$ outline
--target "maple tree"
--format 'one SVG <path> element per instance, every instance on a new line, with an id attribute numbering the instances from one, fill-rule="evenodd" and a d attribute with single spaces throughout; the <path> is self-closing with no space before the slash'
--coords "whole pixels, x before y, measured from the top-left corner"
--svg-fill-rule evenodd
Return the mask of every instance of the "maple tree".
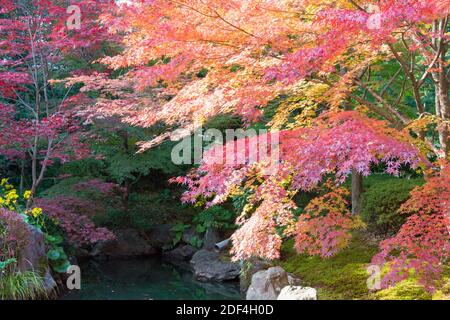
<path id="1" fill-rule="evenodd" d="M 106 228 L 98 228 L 90 218 L 103 211 L 103 208 L 94 202 L 81 198 L 83 197 L 73 196 L 58 195 L 53 197 L 37 199 L 35 205 L 40 208 L 52 219 L 58 222 L 58 226 L 62 228 L 66 235 L 69 243 L 77 247 L 94 244 L 100 241 L 106 241 L 115 239 L 115 235 Z M 91 190 L 92 195 L 95 191 L 103 196 L 113 196 L 115 192 L 123 190 L 114 183 L 109 183 L 96 179 L 87 181 L 81 182 L 74 185 L 74 190 Z"/>
<path id="2" fill-rule="evenodd" d="M 108 111 L 119 114 L 132 124 L 150 125 L 160 121 L 190 126 L 193 117 L 201 120 L 221 112 L 236 111 L 249 120 L 257 119 L 261 112 L 260 108 L 283 91 L 297 88 L 301 79 L 316 85 L 299 91 L 319 90 L 327 103 L 332 106 L 350 103 L 367 107 L 370 111 L 395 124 L 406 126 L 413 120 L 398 110 L 398 92 L 391 92 L 391 86 L 401 78 L 412 87 L 417 116 L 423 116 L 427 112 L 424 108 L 422 88 L 431 77 L 436 94 L 434 122 L 439 124 L 441 150 L 434 150 L 443 157 L 442 151 L 446 149 L 448 120 L 448 87 L 446 55 L 447 41 L 445 31 L 449 6 L 446 1 L 336 1 L 332 2 L 298 1 L 162 1 L 128 1 L 117 14 L 105 14 L 103 20 L 111 25 L 111 31 L 123 33 L 124 54 L 102 59 L 113 68 L 134 68 L 122 78 L 122 83 L 132 79 L 134 89 L 141 91 L 149 87 L 157 88 L 158 95 L 176 95 L 168 102 L 155 105 L 147 101 L 116 105 Z M 370 66 L 376 67 L 380 60 L 397 60 L 400 68 L 378 92 L 379 83 L 372 84 Z M 206 69 L 208 74 L 196 79 L 194 75 Z M 378 12 L 369 12 L 376 5 Z M 260 28 L 268 24 L 271 28 Z"/>
<path id="3" fill-rule="evenodd" d="M 284 234 L 289 235 L 295 232 L 299 233 L 298 240 L 303 239 L 304 245 L 297 244 L 297 248 L 304 248 L 316 236 L 308 236 L 306 230 L 314 233 L 320 230 L 312 231 L 313 225 L 319 223 L 325 224 L 321 217 L 325 211 L 327 228 L 332 235 L 333 223 L 338 229 L 341 224 L 347 231 L 351 225 L 359 225 L 347 212 L 342 191 L 333 191 L 323 199 L 316 199 L 305 209 L 311 217 L 306 215 L 299 220 L 296 232 L 292 225 L 294 221 L 292 211 L 297 207 L 292 198 L 299 191 L 310 191 L 317 187 L 327 176 L 334 176 L 335 184 L 342 184 L 354 168 L 361 175 L 368 176 L 371 172 L 371 166 L 382 163 L 386 165 L 385 172 L 397 175 L 402 164 L 414 167 L 425 161 L 410 143 L 401 141 L 401 134 L 387 126 L 385 122 L 367 118 L 354 111 L 343 111 L 338 113 L 330 112 L 319 117 L 311 127 L 282 131 L 279 138 L 279 158 L 273 159 L 270 152 L 265 153 L 258 149 L 258 155 L 249 156 L 250 146 L 255 143 L 251 141 L 262 137 L 247 138 L 244 148 L 235 148 L 239 141 L 233 141 L 221 146 L 217 146 L 207 151 L 200 166 L 187 176 L 173 179 L 172 181 L 188 185 L 189 190 L 183 196 L 184 202 L 197 202 L 200 196 L 206 198 L 208 205 L 214 205 L 225 201 L 230 197 L 246 189 L 252 190 L 252 194 L 238 221 L 241 227 L 233 236 L 235 259 L 249 258 L 254 255 L 278 259 L 282 236 L 276 232 L 279 226 L 287 227 Z M 323 257 L 336 253 L 336 247 L 342 247 L 338 241 L 322 252 Z M 254 241 L 255 233 L 265 240 Z M 339 206 L 332 206 L 331 198 L 335 203 L 342 202 Z M 318 253 L 311 246 L 311 252 Z M 317 211 L 313 216 L 312 211 Z"/>
<path id="4" fill-rule="evenodd" d="M 305 208 L 305 213 L 299 217 L 296 228 L 296 250 L 300 253 L 306 252 L 310 255 L 320 255 L 325 258 L 332 256 L 341 249 L 347 247 L 349 241 L 351 237 L 349 231 L 357 228 L 361 226 L 360 221 L 351 216 L 346 199 L 348 192 L 345 188 L 339 188 L 312 200 Z"/>
<path id="5" fill-rule="evenodd" d="M 96 110 L 101 114 L 118 114 L 131 124 L 149 126 L 161 121 L 189 128 L 191 132 L 203 121 L 218 113 L 235 111 L 251 122 L 259 117 L 265 104 L 283 92 L 293 91 L 302 96 L 316 96 L 313 106 L 340 107 L 351 108 L 363 106 L 371 113 L 390 121 L 394 126 L 405 127 L 406 135 L 411 130 L 420 137 L 425 148 L 443 158 L 447 157 L 448 125 L 448 95 L 447 64 L 445 60 L 447 49 L 445 30 L 447 23 L 448 4 L 444 1 L 381 1 L 352 1 L 318 2 L 300 1 L 160 1 L 131 1 L 121 7 L 118 14 L 105 14 L 103 20 L 112 25 L 111 31 L 123 33 L 124 54 L 102 59 L 112 68 L 133 68 L 121 78 L 109 80 L 105 74 L 71 80 L 87 83 L 86 90 L 98 89 L 120 95 L 119 99 L 99 99 Z M 386 83 L 373 81 L 372 69 L 380 68 L 380 61 L 398 60 L 399 67 Z M 431 77 L 436 95 L 434 115 L 424 108 L 422 89 Z M 410 84 L 415 104 L 417 121 L 399 111 L 404 103 L 405 89 Z M 361 178 L 355 173 L 353 212 L 359 213 Z M 276 121 L 286 120 L 287 114 L 305 110 L 305 104 L 298 105 L 282 110 L 275 120 L 274 127 L 281 127 Z M 431 126 L 437 126 L 439 134 L 439 146 L 425 132 Z M 159 143 L 171 133 L 166 133 L 141 146 L 145 149 Z M 401 92 L 392 89 L 398 81 L 403 81 Z M 150 95 L 145 95 L 147 87 L 153 88 Z M 207 71 L 206 75 L 196 78 L 203 70 Z M 306 120 L 316 113 L 307 112 Z M 271 25 L 270 29 L 260 28 L 261 25 Z M 370 12 L 376 7 L 379 12 Z"/>
<path id="6" fill-rule="evenodd" d="M 83 15 L 79 30 L 72 30 L 66 24 L 68 16 L 66 11 L 68 3 L 64 1 L 18 1 L 2 0 L 0 15 L 0 123 L 2 130 L 0 136 L 0 153 L 20 165 L 23 179 L 29 163 L 31 174 L 31 196 L 29 200 L 30 206 L 38 187 L 42 182 L 49 166 L 57 159 L 62 162 L 87 156 L 89 151 L 83 141 L 83 131 L 74 109 L 74 99 L 70 97 L 72 93 L 71 88 L 61 94 L 51 83 L 51 76 L 58 67 L 58 63 L 69 50 L 71 55 L 80 54 L 85 54 L 90 47 L 94 51 L 107 35 L 104 28 L 97 25 L 93 19 L 97 10 L 111 2 L 81 1 L 72 1 L 68 4 L 81 6 Z M 23 190 L 23 180 L 21 186 Z"/>
<path id="7" fill-rule="evenodd" d="M 292 92 L 304 99 L 278 110 L 271 124 L 274 129 L 287 129 L 280 132 L 281 164 L 275 175 L 266 173 L 270 160 L 246 164 L 218 164 L 207 159 L 230 152 L 239 157 L 235 147 L 225 146 L 207 154 L 200 168 L 189 176 L 175 180 L 189 185 L 184 201 L 195 201 L 200 197 L 213 197 L 209 204 L 221 203 L 253 176 L 263 180 L 256 188 L 248 207 L 237 221 L 243 226 L 233 235 L 235 259 L 258 255 L 274 258 L 279 256 L 280 236 L 274 231 L 275 227 L 283 226 L 291 233 L 292 209 L 296 206 L 290 199 L 296 191 L 314 189 L 327 175 L 334 174 L 339 184 L 353 171 L 354 176 L 370 174 L 371 164 L 386 163 L 388 173 L 397 174 L 401 165 L 417 166 L 420 161 L 425 162 L 414 145 L 423 152 L 443 158 L 448 157 L 448 118 L 449 114 L 447 49 L 448 43 L 447 28 L 450 6 L 447 1 L 410 1 L 406 0 L 362 1 L 184 1 L 157 0 L 153 1 L 131 1 L 120 7 L 118 12 L 104 14 L 103 21 L 109 23 L 111 32 L 123 34 L 124 53 L 101 60 L 114 69 L 130 68 L 128 72 L 118 78 L 110 79 L 108 73 L 69 79 L 69 84 L 84 82 L 86 91 L 97 90 L 104 93 L 93 111 L 101 115 L 118 115 L 132 125 L 150 126 L 159 122 L 188 129 L 192 132 L 198 124 L 219 113 L 236 112 L 249 122 L 259 119 L 266 104 L 283 93 Z M 379 81 L 383 62 L 398 62 L 398 69 L 384 81 Z M 423 102 L 426 87 L 434 91 L 434 110 Z M 141 146 L 149 149 L 170 135 L 166 133 Z M 255 234 L 265 239 L 256 244 L 248 238 Z M 289 115 L 301 112 L 294 122 L 288 122 Z M 428 132 L 430 128 L 438 132 L 438 142 Z M 109 99 L 108 93 L 120 96 L 124 93 L 124 98 Z M 406 91 L 410 91 L 413 103 L 407 102 Z M 379 122 L 366 116 L 381 118 L 388 122 Z M 405 107 L 414 107 L 413 112 L 405 112 Z M 355 109 L 359 112 L 341 111 Z M 330 248 L 324 255 L 335 250 Z"/>
<path id="8" fill-rule="evenodd" d="M 174 180 L 190 187 L 183 199 L 192 203 L 204 197 L 209 205 L 217 204 L 244 190 L 252 190 L 247 205 L 236 222 L 242 227 L 232 236 L 234 259 L 244 259 L 254 256 L 278 259 L 283 235 L 297 234 L 297 249 L 328 257 L 348 243 L 348 231 L 359 223 L 349 213 L 340 189 L 333 190 L 312 202 L 295 226 L 292 211 L 296 206 L 292 198 L 297 192 L 315 188 L 329 176 L 333 176 L 339 185 L 351 174 L 355 179 L 352 210 L 356 213 L 361 190 L 361 177 L 371 174 L 371 165 L 385 163 L 387 173 L 398 174 L 401 166 L 429 165 L 426 156 L 448 158 L 449 129 L 448 28 L 449 2 L 444 0 L 320 1 L 305 0 L 291 1 L 255 0 L 126 1 L 116 12 L 106 12 L 102 17 L 103 24 L 108 25 L 111 33 L 122 36 L 123 53 L 100 60 L 112 69 L 124 71 L 119 77 L 116 72 L 97 73 L 67 78 L 67 86 L 84 83 L 83 92 L 97 91 L 100 96 L 86 112 L 91 116 L 119 116 L 128 124 L 148 127 L 162 122 L 169 127 L 182 127 L 191 132 L 214 115 L 232 112 L 239 114 L 249 124 L 260 119 L 267 104 L 283 94 L 292 94 L 300 98 L 277 109 L 270 124 L 274 130 L 280 130 L 280 163 L 264 158 L 252 163 L 221 163 L 219 159 L 245 157 L 250 151 L 246 148 L 238 150 L 233 143 L 215 148 L 206 154 L 201 166 L 189 175 Z M 171 135 L 167 132 L 141 145 L 143 149 L 151 148 Z M 434 96 L 430 104 L 425 101 L 430 90 Z M 325 201 L 330 199 L 338 203 L 330 207 Z M 250 144 L 260 136 L 244 141 Z M 392 72 L 392 65 L 399 65 Z"/>

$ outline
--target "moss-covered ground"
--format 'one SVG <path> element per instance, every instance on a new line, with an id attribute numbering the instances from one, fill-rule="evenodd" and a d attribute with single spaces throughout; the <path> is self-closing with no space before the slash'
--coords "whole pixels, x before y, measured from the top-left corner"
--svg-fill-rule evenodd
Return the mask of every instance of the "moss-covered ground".
<path id="1" fill-rule="evenodd" d="M 315 256 L 298 255 L 293 247 L 294 241 L 290 240 L 286 241 L 282 249 L 282 257 L 279 263 L 286 271 L 294 274 L 300 278 L 304 286 L 310 286 L 318 289 L 318 299 L 323 300 L 342 300 L 365 299 L 396 300 L 441 299 L 449 299 L 450 295 L 450 268 L 447 268 L 441 281 L 438 290 L 432 294 L 428 292 L 413 279 L 406 280 L 393 287 L 376 292 L 370 292 L 367 286 L 367 282 L 369 275 L 367 268 L 370 264 L 371 258 L 377 253 L 377 248 L 376 244 L 370 244 L 362 234 L 355 234 L 352 239 L 348 248 L 343 250 L 335 256 L 327 259 Z"/>

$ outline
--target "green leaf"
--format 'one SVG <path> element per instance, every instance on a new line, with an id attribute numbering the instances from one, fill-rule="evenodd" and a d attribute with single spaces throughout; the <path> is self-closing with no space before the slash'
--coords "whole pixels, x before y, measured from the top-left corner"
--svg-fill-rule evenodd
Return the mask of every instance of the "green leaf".
<path id="1" fill-rule="evenodd" d="M 53 270 L 59 273 L 66 273 L 68 268 L 69 268 L 71 264 L 70 263 L 68 260 L 65 260 L 61 262 L 56 264 L 52 265 Z"/>
<path id="2" fill-rule="evenodd" d="M 46 236 L 45 237 L 47 242 L 55 245 L 62 244 L 64 240 L 62 236 L 58 235 L 52 235 L 46 234 Z"/>
<path id="3" fill-rule="evenodd" d="M 49 260 L 55 261 L 60 259 L 61 257 L 61 255 L 60 250 L 56 249 L 51 249 L 53 250 L 48 251 L 47 256 Z"/>
<path id="4" fill-rule="evenodd" d="M 10 258 L 5 261 L 0 261 L 0 270 L 4 269 L 5 268 L 9 265 L 18 261 L 14 258 Z"/>
<path id="5" fill-rule="evenodd" d="M 196 228 L 196 230 L 198 233 L 202 233 L 206 231 L 206 227 L 202 225 L 197 225 Z"/>

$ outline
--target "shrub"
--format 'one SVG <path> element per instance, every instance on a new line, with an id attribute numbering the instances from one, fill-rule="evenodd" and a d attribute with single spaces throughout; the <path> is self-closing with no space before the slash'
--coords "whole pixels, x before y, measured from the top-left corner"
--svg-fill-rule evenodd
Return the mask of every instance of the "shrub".
<path id="1" fill-rule="evenodd" d="M 412 189 L 417 186 L 423 183 L 423 179 L 394 179 L 390 178 L 373 184 L 363 193 L 361 217 L 366 224 L 369 231 L 381 235 L 388 235 L 393 234 L 398 231 L 405 221 L 408 216 L 398 214 L 398 210 L 403 203 L 407 200 Z"/>
<path id="2" fill-rule="evenodd" d="M 87 177 L 70 177 L 62 180 L 41 194 L 39 195 L 43 198 L 52 198 L 60 196 L 68 196 L 68 195 L 79 198 L 87 199 L 92 202 L 98 203 L 102 203 L 102 207 L 110 206 L 112 207 L 116 207 L 118 202 L 121 202 L 121 195 L 123 191 L 119 185 L 101 180 L 102 179 Z"/>
<path id="3" fill-rule="evenodd" d="M 16 212 L 0 208 L 0 262 L 4 262 L 10 259 L 17 258 L 18 253 L 19 249 L 26 246 L 30 237 L 30 233 L 29 229 L 22 216 Z"/>
<path id="4" fill-rule="evenodd" d="M 93 215 L 97 207 L 95 204 L 81 198 L 65 196 L 57 196 L 57 197 L 45 199 L 37 199 L 36 204 L 43 209 L 50 218 L 56 221 L 58 224 L 66 234 L 69 243 L 78 247 L 85 245 L 93 244 L 99 241 L 103 241 L 113 239 L 114 235 L 108 230 L 104 228 L 97 228 L 93 222 L 88 217 L 89 215 Z"/>
<path id="5" fill-rule="evenodd" d="M 196 225 L 196 230 L 201 233 L 204 232 L 209 228 L 213 228 L 221 230 L 228 230 L 233 229 L 237 226 L 234 223 L 236 216 L 234 212 L 228 210 L 221 206 L 213 206 L 201 212 L 194 217 L 193 221 Z"/>
<path id="6" fill-rule="evenodd" d="M 104 212 L 98 213 L 91 218 L 95 224 L 112 230 L 122 228 L 132 228 L 142 232 L 148 232 L 156 225 L 168 223 L 172 223 L 180 221 L 188 223 L 195 212 L 194 208 L 187 206 L 176 200 L 176 195 L 173 195 L 169 189 L 165 189 L 159 192 L 150 192 L 140 193 L 132 192 L 129 197 L 128 204 L 128 210 L 120 205 L 113 206 L 104 204 L 106 202 L 101 202 Z"/>
<path id="7" fill-rule="evenodd" d="M 61 167 L 62 174 L 69 175 L 75 177 L 85 177 L 89 176 L 94 177 L 102 176 L 105 170 L 104 163 L 100 160 L 92 158 L 88 158 L 69 162 L 64 164 L 62 168 Z"/>
<path id="8" fill-rule="evenodd" d="M 329 258 L 335 255 L 341 250 L 347 247 L 351 237 L 350 230 L 357 229 L 363 227 L 363 225 L 358 217 L 353 217 L 348 209 L 348 204 L 347 200 L 349 193 L 345 188 L 338 188 L 320 197 L 313 199 L 306 207 L 303 213 L 298 218 L 296 230 L 295 248 L 299 254 L 306 253 L 312 256 L 319 255 L 323 258 Z"/>

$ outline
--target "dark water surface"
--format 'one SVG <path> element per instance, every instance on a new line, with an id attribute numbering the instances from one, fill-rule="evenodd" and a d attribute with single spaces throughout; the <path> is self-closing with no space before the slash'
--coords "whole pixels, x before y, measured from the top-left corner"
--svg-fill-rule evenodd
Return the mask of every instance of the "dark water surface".
<path id="1" fill-rule="evenodd" d="M 193 274 L 189 271 L 164 262 L 159 258 L 147 258 L 145 259 L 113 260 L 102 262 L 89 261 L 81 266 L 82 271 L 81 280 L 81 290 L 72 291 L 63 295 L 60 299 L 65 300 L 164 300 L 168 299 L 179 300 L 225 300 L 242 299 L 237 282 L 225 283 L 205 283 L 194 280 Z"/>

